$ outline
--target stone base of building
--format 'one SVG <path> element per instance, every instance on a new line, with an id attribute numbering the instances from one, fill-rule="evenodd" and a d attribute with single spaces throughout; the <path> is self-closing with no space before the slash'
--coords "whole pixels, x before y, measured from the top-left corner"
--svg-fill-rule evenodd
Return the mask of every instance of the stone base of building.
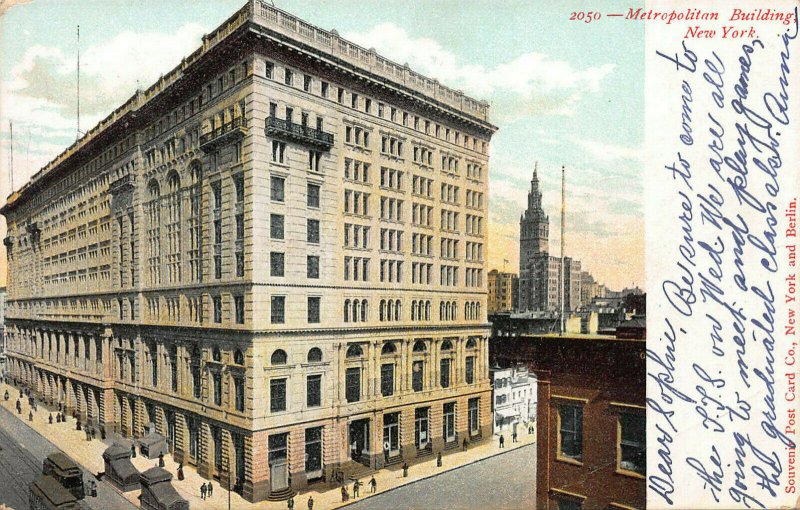
<path id="1" fill-rule="evenodd" d="M 243 498 L 249 502 L 254 503 L 266 500 L 270 493 L 270 489 L 269 480 L 255 482 L 245 481 L 242 494 Z"/>

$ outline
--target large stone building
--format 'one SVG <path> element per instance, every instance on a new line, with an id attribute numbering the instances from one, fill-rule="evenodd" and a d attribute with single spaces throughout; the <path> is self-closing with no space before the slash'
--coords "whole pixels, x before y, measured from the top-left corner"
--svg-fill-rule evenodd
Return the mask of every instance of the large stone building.
<path id="1" fill-rule="evenodd" d="M 518 278 L 516 274 L 493 270 L 488 272 L 488 314 L 503 313 L 516 311 L 518 304 Z"/>
<path id="2" fill-rule="evenodd" d="M 581 306 L 581 262 L 570 257 L 564 257 L 563 262 L 564 273 L 563 292 L 561 286 L 562 258 L 549 255 L 549 219 L 542 207 L 542 194 L 539 188 L 538 174 L 535 169 L 531 182 L 531 189 L 528 194 L 528 205 L 520 220 L 519 311 L 525 312 L 530 311 L 561 312 L 563 297 L 565 313 L 576 311 Z"/>
<path id="3" fill-rule="evenodd" d="M 250 501 L 284 497 L 313 481 L 428 455 L 491 435 L 485 254 L 489 141 L 496 128 L 488 122 L 488 103 L 478 101 L 258 0 L 252 0 L 204 39 L 201 47 L 145 91 L 139 92 L 35 175 L 1 210 L 7 219 L 9 364 L 12 377 L 44 398 L 63 403 L 83 419 L 137 437 L 149 421 L 167 438 L 177 460 L 196 465 L 200 475 L 233 484 Z"/>

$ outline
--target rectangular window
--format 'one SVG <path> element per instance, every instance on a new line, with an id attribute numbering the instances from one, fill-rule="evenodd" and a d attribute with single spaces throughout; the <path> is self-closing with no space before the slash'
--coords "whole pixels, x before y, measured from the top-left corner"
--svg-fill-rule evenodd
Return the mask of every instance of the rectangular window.
<path id="1" fill-rule="evenodd" d="M 418 392 L 423 390 L 424 372 L 424 361 L 414 361 L 412 365 L 412 391 Z"/>
<path id="2" fill-rule="evenodd" d="M 193 364 L 191 368 L 192 383 L 193 389 L 193 394 L 194 398 L 199 399 L 201 398 L 201 383 L 200 368 L 199 364 Z"/>
<path id="3" fill-rule="evenodd" d="M 286 379 L 274 379 L 270 381 L 270 412 L 281 412 L 286 410 L 286 403 L 287 399 L 286 390 Z"/>
<path id="4" fill-rule="evenodd" d="M 321 84 L 321 96 L 325 98 L 327 98 L 329 93 L 329 86 L 328 82 L 322 81 Z"/>
<path id="5" fill-rule="evenodd" d="M 557 496 L 556 499 L 557 506 L 557 510 L 582 510 L 583 508 L 582 502 L 579 499 L 562 496 L 561 497 Z"/>
<path id="6" fill-rule="evenodd" d="M 270 252 L 270 275 L 274 277 L 283 277 L 285 274 L 284 267 L 285 269 L 285 258 L 284 253 L 280 252 Z"/>
<path id="7" fill-rule="evenodd" d="M 284 202 L 285 192 L 285 179 L 281 177 L 271 176 L 270 182 L 271 184 L 270 193 L 271 191 L 271 200 L 279 202 Z"/>
<path id="8" fill-rule="evenodd" d="M 468 401 L 468 423 L 469 431 L 471 435 L 475 435 L 479 433 L 479 398 L 473 398 Z"/>
<path id="9" fill-rule="evenodd" d="M 317 473 L 317 477 L 322 476 L 322 438 L 323 426 L 305 429 L 305 471 L 308 473 Z M 308 475 L 310 479 L 313 475 Z"/>
<path id="10" fill-rule="evenodd" d="M 212 298 L 213 302 L 213 307 L 214 323 L 222 323 L 222 301 L 220 296 L 215 296 Z"/>
<path id="11" fill-rule="evenodd" d="M 272 239 L 284 239 L 284 216 L 279 214 L 270 214 L 270 234 Z"/>
<path id="12" fill-rule="evenodd" d="M 285 296 L 271 296 L 271 324 L 281 324 L 285 323 Z"/>
<path id="13" fill-rule="evenodd" d="M 311 87 L 311 77 L 308 75 L 304 75 L 304 83 L 303 87 L 305 92 L 309 92 Z"/>
<path id="14" fill-rule="evenodd" d="M 394 364 L 391 363 L 387 364 L 381 364 L 381 395 L 385 397 L 386 396 L 390 396 L 394 394 Z"/>
<path id="15" fill-rule="evenodd" d="M 285 84 L 291 86 L 292 84 L 293 74 L 291 70 L 287 69 L 285 69 Z"/>
<path id="16" fill-rule="evenodd" d="M 430 442 L 429 431 L 429 412 L 430 408 L 426 407 L 424 408 L 419 408 L 415 409 L 415 444 L 418 449 L 423 449 L 427 448 Z"/>
<path id="17" fill-rule="evenodd" d="M 320 323 L 320 313 L 321 297 L 308 297 L 308 313 L 307 315 L 308 323 Z"/>
<path id="18" fill-rule="evenodd" d="M 361 375 L 361 369 L 357 367 L 346 369 L 346 399 L 348 403 L 358 402 L 360 399 Z"/>
<path id="19" fill-rule="evenodd" d="M 222 381 L 221 374 L 218 370 L 212 374 L 214 389 L 213 396 L 214 394 L 214 403 L 217 407 L 222 405 Z"/>
<path id="20" fill-rule="evenodd" d="M 448 388 L 450 385 L 450 359 L 445 358 L 440 360 L 440 384 L 442 388 Z"/>
<path id="21" fill-rule="evenodd" d="M 563 458 L 572 459 L 582 463 L 583 458 L 582 437 L 583 415 L 583 407 L 580 405 L 560 404 L 558 417 L 559 421 L 559 435 L 558 456 Z"/>
<path id="22" fill-rule="evenodd" d="M 618 422 L 618 456 L 619 462 L 618 469 L 639 474 L 644 476 L 646 467 L 645 416 L 640 414 L 634 414 L 624 413 L 619 415 Z"/>
<path id="23" fill-rule="evenodd" d="M 321 381 L 322 375 L 309 375 L 307 378 L 307 407 L 317 407 L 321 405 Z"/>
<path id="24" fill-rule="evenodd" d="M 475 356 L 468 356 L 465 360 L 465 380 L 467 384 L 473 384 L 474 380 L 474 366 Z"/>
<path id="25" fill-rule="evenodd" d="M 443 439 L 448 443 L 456 441 L 455 420 L 455 402 L 451 402 L 443 405 Z"/>
<path id="26" fill-rule="evenodd" d="M 244 315 L 245 315 L 244 306 L 245 308 L 244 300 L 243 296 L 234 296 L 235 314 L 236 324 L 244 324 L 245 320 Z"/>
<path id="27" fill-rule="evenodd" d="M 273 78 L 274 72 L 274 63 L 270 62 L 266 62 L 265 69 L 265 74 L 266 78 L 271 79 Z"/>
<path id="28" fill-rule="evenodd" d="M 307 207 L 320 208 L 320 186 L 316 184 L 307 184 Z"/>
<path id="29" fill-rule="evenodd" d="M 240 412 L 243 412 L 245 407 L 244 390 L 244 378 L 237 375 L 234 379 L 235 405 L 235 409 Z"/>
<path id="30" fill-rule="evenodd" d="M 317 244 L 320 242 L 320 227 L 319 220 L 313 219 L 307 219 L 307 242 Z"/>

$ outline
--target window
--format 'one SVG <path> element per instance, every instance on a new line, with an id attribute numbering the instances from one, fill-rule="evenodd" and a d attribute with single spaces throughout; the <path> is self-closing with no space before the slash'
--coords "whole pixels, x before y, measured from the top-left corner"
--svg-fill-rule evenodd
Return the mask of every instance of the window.
<path id="1" fill-rule="evenodd" d="M 279 202 L 284 202 L 285 192 L 285 179 L 281 177 L 271 176 L 271 190 L 271 200 Z"/>
<path id="2" fill-rule="evenodd" d="M 446 443 L 450 443 L 456 441 L 455 420 L 455 402 L 451 402 L 443 405 L 443 437 Z"/>
<path id="3" fill-rule="evenodd" d="M 318 472 L 320 477 L 322 474 L 322 436 L 323 426 L 305 429 L 305 472 Z"/>
<path id="4" fill-rule="evenodd" d="M 320 323 L 320 311 L 321 297 L 308 297 L 308 313 L 307 315 L 308 323 Z"/>
<path id="5" fill-rule="evenodd" d="M 286 379 L 272 379 L 270 382 L 270 412 L 281 412 L 286 410 Z"/>
<path id="6" fill-rule="evenodd" d="M 234 296 L 235 315 L 235 319 L 237 324 L 244 324 L 245 321 L 244 298 L 243 296 Z"/>
<path id="7" fill-rule="evenodd" d="M 287 353 L 281 349 L 276 349 L 271 356 L 271 365 L 284 365 L 287 363 L 288 359 Z"/>
<path id="8" fill-rule="evenodd" d="M 582 503 L 579 499 L 562 496 L 556 496 L 557 510 L 582 510 Z"/>
<path id="9" fill-rule="evenodd" d="M 307 407 L 317 407 L 321 405 L 321 375 L 317 374 L 318 375 L 309 375 L 307 378 Z"/>
<path id="10" fill-rule="evenodd" d="M 473 384 L 474 380 L 474 366 L 475 356 L 468 356 L 465 360 L 465 382 L 468 384 Z"/>
<path id="11" fill-rule="evenodd" d="M 311 77 L 308 75 L 304 75 L 304 80 L 303 87 L 305 92 L 309 92 L 311 88 Z"/>
<path id="12" fill-rule="evenodd" d="M 218 406 L 222 406 L 222 381 L 221 374 L 218 370 L 212 373 L 213 383 L 214 405 Z"/>
<path id="13" fill-rule="evenodd" d="M 468 401 L 468 422 L 469 430 L 471 435 L 475 435 L 479 433 L 479 398 L 473 398 Z"/>
<path id="14" fill-rule="evenodd" d="M 319 348 L 313 347 L 315 348 L 310 349 L 307 355 L 307 361 L 310 363 L 317 363 L 322 362 L 322 352 Z"/>
<path id="15" fill-rule="evenodd" d="M 580 405 L 561 404 L 559 407 L 559 434 L 558 457 L 575 460 L 582 463 L 582 436 L 583 414 L 583 407 Z"/>
<path id="16" fill-rule="evenodd" d="M 285 321 L 285 296 L 272 296 L 271 301 L 271 324 L 283 324 Z"/>
<path id="17" fill-rule="evenodd" d="M 273 78 L 274 70 L 274 63 L 270 62 L 266 62 L 265 67 L 266 67 L 265 72 L 266 70 L 265 74 L 266 78 L 271 79 Z"/>
<path id="18" fill-rule="evenodd" d="M 270 214 L 270 234 L 272 239 L 284 239 L 284 216 L 279 214 Z"/>
<path id="19" fill-rule="evenodd" d="M 621 413 L 618 419 L 618 469 L 643 475 L 645 474 L 646 464 L 645 419 L 645 415 L 637 414 Z"/>
<path id="20" fill-rule="evenodd" d="M 387 364 L 381 364 L 381 395 L 385 397 L 393 395 L 394 391 L 394 363 L 389 363 Z"/>
<path id="21" fill-rule="evenodd" d="M 307 219 L 307 243 L 319 244 L 320 240 L 320 224 L 319 220 L 315 219 Z"/>
<path id="22" fill-rule="evenodd" d="M 272 142 L 272 161 L 278 163 L 284 163 L 286 144 L 282 142 L 274 140 Z"/>
<path id="23" fill-rule="evenodd" d="M 309 255 L 307 258 L 307 278 L 312 279 L 319 279 L 320 275 L 319 270 L 319 256 Z"/>
<path id="24" fill-rule="evenodd" d="M 440 360 L 440 384 L 442 388 L 448 388 L 450 385 L 450 364 L 451 360 L 449 358 L 445 358 Z"/>
<path id="25" fill-rule="evenodd" d="M 321 84 L 321 96 L 325 98 L 327 98 L 329 93 L 329 86 L 328 82 L 322 81 Z"/>
<path id="26" fill-rule="evenodd" d="M 157 346 L 150 346 L 151 377 L 151 382 L 153 387 L 158 387 L 158 361 Z M 69 345 L 69 342 L 66 344 Z"/>
<path id="27" fill-rule="evenodd" d="M 424 372 L 424 362 L 420 360 L 413 362 L 412 367 L 412 391 L 418 392 L 423 390 Z"/>
<path id="28" fill-rule="evenodd" d="M 292 84 L 293 78 L 293 74 L 291 70 L 289 69 L 285 69 L 285 77 L 284 75 L 285 81 L 284 79 L 285 84 L 291 86 Z"/>
<path id="29" fill-rule="evenodd" d="M 429 445 L 429 412 L 430 408 L 426 407 L 424 408 L 419 408 L 415 409 L 415 444 L 418 449 L 426 449 Z"/>
<path id="30" fill-rule="evenodd" d="M 361 368 L 356 367 L 346 369 L 346 402 L 351 403 L 358 402 L 360 398 L 361 372 Z"/>
<path id="31" fill-rule="evenodd" d="M 310 182 L 307 186 L 307 207 L 320 208 L 320 186 L 316 184 L 310 184 Z"/>
<path id="32" fill-rule="evenodd" d="M 221 296 L 215 296 L 212 298 L 213 302 L 213 306 L 214 322 L 217 323 L 222 323 L 222 303 Z"/>
<path id="33" fill-rule="evenodd" d="M 270 252 L 270 275 L 274 277 L 283 277 L 285 274 L 284 267 L 285 269 L 285 257 L 284 253 L 280 252 Z"/>
<path id="34" fill-rule="evenodd" d="M 243 412 L 244 410 L 244 378 L 240 376 L 235 376 L 233 379 L 234 383 L 235 403 L 235 407 L 236 411 Z"/>

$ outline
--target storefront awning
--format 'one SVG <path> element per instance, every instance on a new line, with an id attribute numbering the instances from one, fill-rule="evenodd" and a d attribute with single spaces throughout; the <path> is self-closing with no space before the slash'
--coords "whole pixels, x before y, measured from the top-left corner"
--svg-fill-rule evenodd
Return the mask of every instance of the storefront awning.
<path id="1" fill-rule="evenodd" d="M 518 415 L 513 409 L 507 408 L 505 409 L 496 409 L 495 412 L 497 417 L 505 419 L 508 418 L 514 418 L 518 417 Z"/>

